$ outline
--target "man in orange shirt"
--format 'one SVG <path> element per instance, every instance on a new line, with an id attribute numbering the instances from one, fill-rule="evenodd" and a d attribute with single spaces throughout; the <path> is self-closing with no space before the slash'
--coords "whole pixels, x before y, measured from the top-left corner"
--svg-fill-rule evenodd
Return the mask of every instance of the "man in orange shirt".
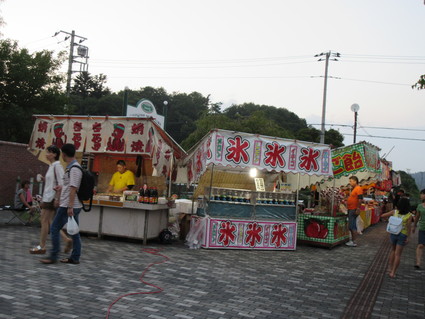
<path id="1" fill-rule="evenodd" d="M 347 200 L 348 217 L 349 223 L 349 229 L 351 233 L 351 240 L 345 244 L 351 247 L 356 247 L 357 245 L 355 241 L 357 234 L 357 230 L 356 219 L 360 212 L 360 207 L 363 197 L 363 190 L 358 184 L 359 182 L 357 176 L 352 176 L 349 178 L 349 182 L 352 188 L 352 190 Z"/>

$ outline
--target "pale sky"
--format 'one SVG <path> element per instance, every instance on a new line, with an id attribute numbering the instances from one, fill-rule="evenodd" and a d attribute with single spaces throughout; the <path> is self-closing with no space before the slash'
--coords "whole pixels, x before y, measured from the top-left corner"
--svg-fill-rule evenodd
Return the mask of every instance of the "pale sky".
<path id="1" fill-rule="evenodd" d="M 394 169 L 413 172 L 425 171 L 425 124 L 420 115 L 425 108 L 425 92 L 411 89 L 421 74 L 425 74 L 425 47 L 424 34 L 425 6 L 423 0 L 293 0 L 216 0 L 212 1 L 192 0 L 106 0 L 74 1 L 52 0 L 4 0 L 0 5 L 1 15 L 7 24 L 0 29 L 4 37 L 16 40 L 31 51 L 48 50 L 69 50 L 69 40 L 64 41 L 64 33 L 52 38 L 56 31 L 72 31 L 88 40 L 83 43 L 89 47 L 89 72 L 94 75 L 102 73 L 108 76 L 107 85 L 114 91 L 122 90 L 126 86 L 133 90 L 145 86 L 162 87 L 169 92 L 189 93 L 197 91 L 226 106 L 248 102 L 286 108 L 312 124 L 321 124 L 325 62 L 317 62 L 316 54 L 329 51 L 342 54 L 338 61 L 330 61 L 329 76 L 328 84 L 326 114 L 326 123 L 353 126 L 354 114 L 349 107 L 354 103 L 359 104 L 357 142 L 365 140 L 381 148 L 381 156 L 389 153 L 387 159 L 393 162 Z M 344 143 L 349 146 L 353 141 L 353 127 L 335 126 L 345 137 Z M 391 130 L 370 127 L 397 128 Z M 418 140 L 392 139 L 394 137 Z"/>

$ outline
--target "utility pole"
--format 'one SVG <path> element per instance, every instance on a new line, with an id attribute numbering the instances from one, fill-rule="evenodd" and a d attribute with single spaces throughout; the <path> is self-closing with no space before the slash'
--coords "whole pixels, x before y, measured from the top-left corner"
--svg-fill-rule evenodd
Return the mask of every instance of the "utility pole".
<path id="1" fill-rule="evenodd" d="M 88 67 L 87 58 L 88 60 L 88 48 L 85 46 L 79 44 L 88 39 L 78 35 L 76 35 L 73 29 L 71 33 L 61 30 L 53 35 L 56 36 L 61 33 L 66 34 L 65 40 L 68 40 L 70 37 L 70 49 L 68 61 L 67 80 L 66 89 L 66 93 L 68 97 L 70 94 L 71 86 L 72 72 L 78 72 L 87 71 Z M 73 63 L 80 63 L 80 71 L 73 71 Z M 73 59 L 78 57 L 87 59 L 84 63 Z M 78 55 L 74 57 L 74 47 L 78 45 Z M 80 38 L 79 42 L 76 45 L 75 38 Z"/>
<path id="2" fill-rule="evenodd" d="M 332 61 L 337 61 L 339 60 L 335 57 L 340 57 L 340 53 L 332 53 L 331 51 L 327 51 L 329 52 L 317 54 L 313 57 L 320 57 L 325 56 L 325 59 L 321 58 L 317 61 L 321 61 L 325 60 L 325 66 L 324 87 L 323 97 L 322 112 L 321 131 L 320 138 L 320 143 L 324 145 L 325 139 L 325 124 L 326 108 L 327 86 L 328 73 L 328 69 L 330 57 L 333 57 Z"/>

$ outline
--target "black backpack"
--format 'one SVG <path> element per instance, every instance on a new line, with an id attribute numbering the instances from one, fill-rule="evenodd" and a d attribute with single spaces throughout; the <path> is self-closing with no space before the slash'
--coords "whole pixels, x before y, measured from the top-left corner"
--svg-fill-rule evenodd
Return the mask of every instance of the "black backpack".
<path id="1" fill-rule="evenodd" d="M 77 192 L 78 197 L 83 206 L 83 211 L 88 212 L 91 210 L 93 197 L 93 192 L 95 185 L 95 179 L 92 173 L 78 165 L 74 165 L 70 167 L 69 172 L 74 167 L 78 167 L 82 172 L 82 177 L 81 181 L 80 186 Z M 90 200 L 88 209 L 86 208 L 83 202 L 88 200 Z"/>

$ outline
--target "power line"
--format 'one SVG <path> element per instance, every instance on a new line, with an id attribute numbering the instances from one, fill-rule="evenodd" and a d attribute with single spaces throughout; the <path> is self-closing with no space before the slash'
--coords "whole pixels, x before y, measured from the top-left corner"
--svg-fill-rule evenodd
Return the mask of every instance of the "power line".
<path id="1" fill-rule="evenodd" d="M 419 129 L 401 128 L 385 127 L 369 126 L 359 126 L 360 129 L 360 127 L 364 128 L 379 129 L 396 130 L 415 131 L 425 131 L 425 129 Z M 353 127 L 353 125 L 347 124 L 338 124 L 328 123 L 324 125 L 330 126 L 334 126 L 349 127 Z M 310 125 L 322 125 L 320 124 L 307 124 Z"/>
<path id="2" fill-rule="evenodd" d="M 357 133 L 357 136 L 359 136 L 373 138 L 391 139 L 403 140 L 414 141 L 421 141 L 425 142 L 425 139 L 406 138 L 398 137 L 381 136 L 363 135 L 358 135 Z M 343 135 L 347 135 L 351 136 L 355 134 L 347 133 L 340 133 Z"/>

